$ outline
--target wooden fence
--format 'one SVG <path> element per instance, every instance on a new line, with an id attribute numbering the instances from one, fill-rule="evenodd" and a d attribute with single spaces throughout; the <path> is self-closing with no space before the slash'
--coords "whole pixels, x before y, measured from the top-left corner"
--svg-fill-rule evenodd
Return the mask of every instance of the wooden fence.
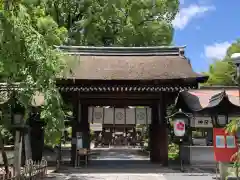
<path id="1" fill-rule="evenodd" d="M 1 167 L 0 170 L 0 180 L 34 180 L 41 179 L 45 177 L 47 173 L 47 161 L 43 159 L 41 162 L 34 162 L 31 160 L 27 160 L 24 167 L 21 168 L 21 172 L 20 175 L 17 176 L 15 175 L 13 166 L 11 166 L 9 167 L 10 173 L 8 174 L 5 173 L 5 171 L 4 167 Z"/>

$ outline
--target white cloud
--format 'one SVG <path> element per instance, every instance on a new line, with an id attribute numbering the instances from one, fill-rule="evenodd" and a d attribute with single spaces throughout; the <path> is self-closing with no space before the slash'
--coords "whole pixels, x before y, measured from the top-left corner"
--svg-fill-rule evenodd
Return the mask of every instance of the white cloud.
<path id="1" fill-rule="evenodd" d="M 226 52 L 228 48 L 231 44 L 231 42 L 225 41 L 226 42 L 219 43 L 215 43 L 212 45 L 208 45 L 204 46 L 204 50 L 205 58 L 206 56 L 209 60 L 216 59 L 221 59 L 225 57 L 226 53 Z"/>
<path id="2" fill-rule="evenodd" d="M 179 12 L 176 16 L 172 23 L 173 23 L 173 25 L 176 29 L 180 29 L 181 30 L 185 28 L 191 20 L 200 16 L 204 14 L 209 11 L 214 10 L 215 10 L 215 7 L 213 6 L 203 6 L 195 4 L 192 4 L 187 7 L 183 8 L 181 8 Z"/>

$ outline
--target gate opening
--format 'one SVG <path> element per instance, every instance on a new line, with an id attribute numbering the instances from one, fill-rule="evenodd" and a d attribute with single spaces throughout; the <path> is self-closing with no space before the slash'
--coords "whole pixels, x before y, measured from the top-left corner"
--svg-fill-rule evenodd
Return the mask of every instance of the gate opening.
<path id="1" fill-rule="evenodd" d="M 90 148 L 92 153 L 90 160 L 95 161 L 119 161 L 117 160 L 126 161 L 132 161 L 136 160 L 147 161 L 149 160 L 148 147 L 148 126 L 151 122 L 151 107 L 135 106 L 130 106 L 123 108 L 118 108 L 107 106 L 103 107 L 88 107 L 88 121 L 90 126 L 91 146 Z"/>

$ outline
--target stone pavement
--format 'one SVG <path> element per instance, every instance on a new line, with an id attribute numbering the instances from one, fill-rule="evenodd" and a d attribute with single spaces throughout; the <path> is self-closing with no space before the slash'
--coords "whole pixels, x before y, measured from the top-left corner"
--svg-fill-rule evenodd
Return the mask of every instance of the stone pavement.
<path id="1" fill-rule="evenodd" d="M 139 153 L 139 149 L 123 148 L 115 148 L 97 148 L 93 151 L 98 152 L 96 157 L 93 157 L 88 167 L 76 168 L 71 167 L 67 166 L 62 166 L 61 170 L 57 173 L 50 173 L 46 179 L 57 180 L 192 180 L 194 177 L 194 180 L 211 180 L 215 173 L 208 172 L 195 168 L 186 168 L 185 173 L 181 173 L 179 169 L 175 169 L 166 167 L 161 167 L 161 165 L 155 164 L 150 163 L 147 155 Z"/>
<path id="2" fill-rule="evenodd" d="M 141 149 L 140 148 L 136 148 L 118 147 L 111 147 L 107 148 L 96 148 L 92 149 L 92 152 L 94 152 L 98 155 L 97 156 L 90 158 L 93 160 L 129 160 L 149 160 L 149 156 L 145 154 L 141 153 L 143 154 L 140 153 Z"/>
<path id="3" fill-rule="evenodd" d="M 44 179 L 47 180 L 151 180 L 192 180 L 194 177 L 194 180 L 212 180 L 215 175 L 213 174 L 209 175 L 205 175 L 196 173 L 192 174 L 184 173 L 163 173 L 165 174 L 158 173 L 71 173 L 73 174 L 66 173 L 68 174 L 62 173 L 53 173 L 48 175 L 49 176 Z"/>
<path id="4" fill-rule="evenodd" d="M 163 175 L 165 179 L 166 180 L 212 180 L 214 179 L 216 175 L 212 174 L 206 175 L 206 174 L 204 175 L 200 173 L 189 174 L 183 173 L 179 173 L 177 174 L 165 174 Z"/>
<path id="5" fill-rule="evenodd" d="M 94 174 L 70 174 L 66 175 L 62 174 L 59 174 L 54 177 L 47 177 L 47 179 L 50 178 L 56 180 L 151 180 L 166 180 L 166 178 L 161 174 L 140 174 L 131 174 L 121 173 L 117 173 L 111 174 L 113 173 L 101 174 L 103 173 L 98 174 L 92 173 Z"/>

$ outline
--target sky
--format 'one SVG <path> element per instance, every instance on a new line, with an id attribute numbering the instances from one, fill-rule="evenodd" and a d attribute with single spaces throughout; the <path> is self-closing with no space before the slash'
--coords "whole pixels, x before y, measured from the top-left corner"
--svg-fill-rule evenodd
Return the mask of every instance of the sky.
<path id="1" fill-rule="evenodd" d="M 175 29 L 174 40 L 173 44 L 177 46 L 181 46 L 186 45 L 185 51 L 186 55 L 190 60 L 193 68 L 196 72 L 200 72 L 207 71 L 209 66 L 213 61 L 213 59 L 220 59 L 224 57 L 227 49 L 236 39 L 240 38 L 240 0 L 233 0 L 229 1 L 225 0 L 180 0 L 180 9 L 178 14 L 173 22 L 173 25 Z"/>

